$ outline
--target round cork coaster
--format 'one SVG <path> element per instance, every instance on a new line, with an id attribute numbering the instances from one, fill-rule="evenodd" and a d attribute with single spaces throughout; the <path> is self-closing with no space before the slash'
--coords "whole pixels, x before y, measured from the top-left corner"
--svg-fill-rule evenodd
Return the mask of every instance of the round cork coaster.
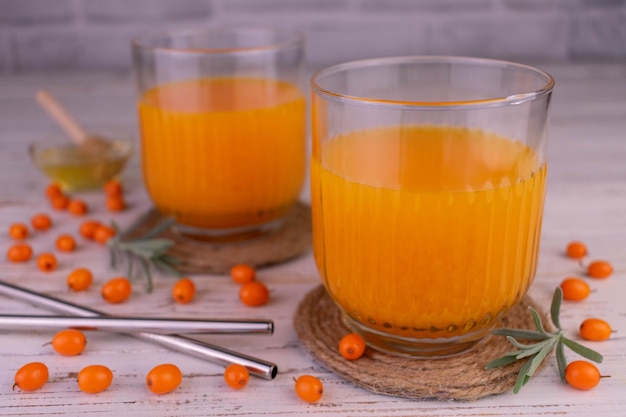
<path id="1" fill-rule="evenodd" d="M 261 267 L 280 263 L 298 256 L 309 250 L 311 245 L 311 224 L 310 207 L 302 203 L 298 203 L 287 213 L 279 226 L 258 237 L 235 243 L 213 243 L 202 241 L 197 241 L 181 235 L 170 228 L 161 233 L 158 237 L 170 239 L 175 242 L 168 254 L 176 257 L 182 262 L 175 267 L 182 273 L 202 273 L 223 274 L 228 272 L 233 265 L 244 263 L 256 267 Z M 166 218 L 154 208 L 146 213 L 141 219 L 124 234 L 123 240 L 138 238 Z"/>
<path id="2" fill-rule="evenodd" d="M 395 356 L 367 348 L 364 356 L 354 361 L 345 360 L 338 352 L 338 346 L 341 338 L 346 334 L 351 332 L 343 323 L 340 310 L 329 297 L 323 286 L 318 286 L 306 295 L 299 305 L 294 317 L 294 327 L 301 342 L 317 361 L 330 370 L 359 386 L 375 393 L 421 400 L 432 399 L 469 401 L 511 390 L 524 361 L 518 361 L 506 367 L 487 370 L 483 369 L 486 363 L 502 356 L 509 351 L 514 350 L 505 337 L 489 335 L 472 349 L 464 353 L 451 357 L 435 359 L 417 359 Z M 520 304 L 510 310 L 506 316 L 501 319 L 497 327 L 535 329 L 531 315 L 528 311 L 529 306 L 541 311 L 527 295 Z M 542 315 L 542 322 L 548 322 Z"/>

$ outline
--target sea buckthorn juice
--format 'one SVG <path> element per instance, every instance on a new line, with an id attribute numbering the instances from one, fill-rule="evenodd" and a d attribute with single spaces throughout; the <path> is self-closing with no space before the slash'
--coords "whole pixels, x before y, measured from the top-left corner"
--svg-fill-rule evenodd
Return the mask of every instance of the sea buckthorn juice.
<path id="1" fill-rule="evenodd" d="M 235 28 L 149 34 L 136 38 L 132 45 L 138 88 L 138 114 L 141 133 L 141 160 L 145 187 L 155 206 L 163 215 L 172 217 L 176 220 L 175 230 L 186 236 L 216 243 L 240 241 L 259 236 L 276 227 L 297 201 L 304 180 L 306 160 L 306 101 L 299 84 L 302 76 L 303 38 L 297 33 L 267 29 L 243 29 Z"/>
<path id="2" fill-rule="evenodd" d="M 282 81 L 253 78 L 205 78 L 162 85 L 146 92 L 139 101 L 139 117 L 142 136 L 142 159 L 145 184 L 155 204 L 164 214 L 175 216 L 179 223 L 200 228 L 225 229 L 266 223 L 282 216 L 298 198 L 305 171 L 305 99 L 297 86 Z"/>
<path id="3" fill-rule="evenodd" d="M 403 91 L 401 101 L 393 95 L 384 96 L 376 81 L 369 83 L 362 98 L 357 87 L 333 83 L 333 76 L 363 80 L 376 74 L 359 72 L 364 66 L 368 72 L 379 64 L 371 60 L 331 68 L 313 78 L 313 149 L 311 165 L 311 189 L 314 254 L 319 272 L 329 295 L 341 309 L 346 325 L 363 335 L 370 346 L 393 354 L 423 357 L 448 356 L 468 349 L 489 332 L 496 322 L 525 296 L 534 278 L 537 267 L 546 179 L 547 164 L 544 157 L 545 105 L 529 124 L 528 116 L 536 110 L 522 104 L 497 103 L 506 110 L 497 112 L 482 98 L 477 102 L 454 98 L 452 105 L 441 102 L 410 102 Z M 457 120 L 488 119 L 493 112 L 498 120 L 512 116 L 510 106 L 526 115 L 518 121 L 475 127 Z M 381 60 L 376 80 L 397 80 L 404 77 L 386 77 L 393 67 L 407 58 Z M 447 58 L 446 65 L 468 65 L 467 58 Z M 511 125 L 519 125 L 526 135 L 516 138 L 499 132 L 515 133 Z M 407 64 L 421 67 L 425 57 Z M 367 89 L 378 85 L 373 90 L 384 97 L 374 97 Z M 469 65 L 488 65 L 470 60 Z M 396 110 L 403 115 L 390 117 Z"/>

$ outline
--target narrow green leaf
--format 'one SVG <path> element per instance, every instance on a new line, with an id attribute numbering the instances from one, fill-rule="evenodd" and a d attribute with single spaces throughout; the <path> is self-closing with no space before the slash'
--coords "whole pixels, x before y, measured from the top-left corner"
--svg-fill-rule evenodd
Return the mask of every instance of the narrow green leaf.
<path id="1" fill-rule="evenodd" d="M 527 375 L 528 370 L 530 367 L 530 360 L 528 360 L 522 367 L 518 374 L 514 387 L 513 391 L 516 395 L 524 385 L 532 378 Z"/>
<path id="2" fill-rule="evenodd" d="M 182 276 L 181 272 L 177 270 L 167 262 L 163 260 L 160 258 L 153 258 L 152 261 L 155 265 L 157 267 L 172 275 L 177 276 Z"/>
<path id="3" fill-rule="evenodd" d="M 492 334 L 496 335 L 507 336 L 515 337 L 517 339 L 540 340 L 546 339 L 546 336 L 542 334 L 537 331 L 521 329 L 504 328 L 493 329 Z"/>
<path id="4" fill-rule="evenodd" d="M 503 367 L 513 363 L 517 360 L 515 356 L 508 356 L 504 355 L 506 356 L 501 357 L 490 362 L 485 365 L 485 369 L 492 369 L 500 367 Z"/>
<path id="5" fill-rule="evenodd" d="M 537 354 L 545 348 L 550 342 L 551 341 L 547 340 L 541 344 L 530 349 L 527 349 L 521 353 L 516 356 L 517 359 L 521 359 L 527 357 Z"/>
<path id="6" fill-rule="evenodd" d="M 507 340 L 515 347 L 525 350 L 534 348 L 538 346 L 541 347 L 547 343 L 549 339 L 543 340 L 543 341 L 532 344 L 523 344 L 519 342 L 514 338 L 510 336 L 507 336 Z"/>
<path id="7" fill-rule="evenodd" d="M 180 259 L 172 255 L 170 255 L 166 253 L 166 254 L 161 255 L 160 258 L 168 263 L 168 264 L 173 265 L 178 265 L 183 263 L 184 262 Z"/>
<path id="8" fill-rule="evenodd" d="M 560 339 L 563 344 L 576 353 L 586 358 L 595 362 L 600 363 L 603 361 L 603 356 L 599 353 L 576 342 L 563 336 L 562 335 Z"/>
<path id="9" fill-rule="evenodd" d="M 150 267 L 147 261 L 143 258 L 139 258 L 143 271 L 147 278 L 147 293 L 151 293 L 153 289 L 153 285 L 151 272 Z"/>
<path id="10" fill-rule="evenodd" d="M 567 361 L 564 352 L 564 346 L 561 339 L 560 341 L 559 339 L 556 350 L 556 356 L 557 364 L 561 380 L 565 383 L 566 382 L 565 375 L 565 370 L 567 366 Z"/>
<path id="11" fill-rule="evenodd" d="M 539 314 L 533 307 L 529 307 L 529 309 L 531 313 L 533 321 L 536 327 L 539 332 L 540 333 L 546 337 L 551 337 L 546 332 L 541 321 Z"/>
<path id="12" fill-rule="evenodd" d="M 562 302 L 563 295 L 562 290 L 558 285 L 555 289 L 551 305 L 550 313 L 551 315 L 551 319 L 554 325 L 560 330 L 561 328 L 559 316 L 560 316 L 560 310 Z"/>
<path id="13" fill-rule="evenodd" d="M 536 371 L 541 364 L 554 347 L 558 342 L 558 338 L 554 338 L 549 341 L 534 357 L 530 360 L 531 364 L 529 367 L 527 374 L 529 376 L 533 376 Z"/>

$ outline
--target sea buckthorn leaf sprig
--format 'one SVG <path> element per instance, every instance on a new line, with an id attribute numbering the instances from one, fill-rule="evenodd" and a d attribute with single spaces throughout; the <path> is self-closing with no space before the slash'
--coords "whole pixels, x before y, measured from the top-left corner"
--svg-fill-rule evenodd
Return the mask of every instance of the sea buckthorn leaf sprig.
<path id="1" fill-rule="evenodd" d="M 512 392 L 517 393 L 532 377 L 549 353 L 556 347 L 556 360 L 561 380 L 566 383 L 565 372 L 567 365 L 564 349 L 566 347 L 578 354 L 588 359 L 598 363 L 602 362 L 603 358 L 601 354 L 566 337 L 561 327 L 559 318 L 563 295 L 561 288 L 556 287 L 551 304 L 550 314 L 551 320 L 557 331 L 553 332 L 546 331 L 542 323 L 539 313 L 533 308 L 529 307 L 536 330 L 530 330 L 506 328 L 495 329 L 491 334 L 504 336 L 517 349 L 508 352 L 503 356 L 488 363 L 484 368 L 491 369 L 505 366 L 522 359 L 527 360 L 520 370 Z M 527 344 L 521 343 L 519 339 L 537 342 Z"/>
<path id="2" fill-rule="evenodd" d="M 140 237 L 135 239 L 125 240 L 123 238 L 127 233 L 119 233 L 119 228 L 114 222 L 112 226 L 116 231 L 115 235 L 106 242 L 109 248 L 111 268 L 117 268 L 117 255 L 122 254 L 126 256 L 128 269 L 127 274 L 130 278 L 133 273 L 134 261 L 139 261 L 143 272 L 147 279 L 147 291 L 151 292 L 153 288 L 152 271 L 155 268 L 175 276 L 181 276 L 181 273 L 175 268 L 181 261 L 177 258 L 168 254 L 169 249 L 174 245 L 174 241 L 170 239 L 156 237 L 173 224 L 174 219 L 168 218 L 159 223 Z"/>

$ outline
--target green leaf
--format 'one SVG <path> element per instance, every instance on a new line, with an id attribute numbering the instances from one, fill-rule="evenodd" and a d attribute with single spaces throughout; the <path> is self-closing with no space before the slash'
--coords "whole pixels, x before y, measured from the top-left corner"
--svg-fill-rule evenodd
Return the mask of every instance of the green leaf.
<path id="1" fill-rule="evenodd" d="M 166 261 L 162 259 L 159 257 L 156 258 L 153 258 L 152 261 L 155 265 L 157 268 L 161 269 L 170 274 L 176 276 L 181 276 L 181 272 L 177 270 Z"/>
<path id="2" fill-rule="evenodd" d="M 514 387 L 513 391 L 516 395 L 522 387 L 531 379 L 531 377 L 527 375 L 527 373 L 531 365 L 531 361 L 529 360 L 528 359 L 519 372 Z"/>
<path id="3" fill-rule="evenodd" d="M 533 307 L 529 307 L 529 309 L 531 313 L 533 321 L 538 331 L 547 338 L 551 336 L 546 333 L 546 332 L 541 321 L 539 314 Z"/>
<path id="4" fill-rule="evenodd" d="M 551 319 L 554 325 L 560 330 L 561 328 L 559 316 L 560 316 L 560 310 L 562 302 L 563 297 L 562 290 L 558 285 L 555 289 L 551 305 L 550 313 L 551 315 Z"/>
<path id="5" fill-rule="evenodd" d="M 599 353 L 578 343 L 563 336 L 562 335 L 560 339 L 563 344 L 576 353 L 586 358 L 595 362 L 600 363 L 603 361 L 603 356 Z"/>
<path id="6" fill-rule="evenodd" d="M 546 339 L 546 336 L 537 331 L 521 329 L 504 328 L 493 329 L 492 334 L 496 335 L 507 336 L 515 337 L 517 339 L 540 340 Z"/>
<path id="7" fill-rule="evenodd" d="M 564 352 L 564 346 L 561 339 L 560 341 L 559 339 L 558 345 L 557 343 L 556 354 L 557 364 L 560 376 L 562 382 L 566 383 L 565 374 L 565 370 L 567 366 L 567 361 Z"/>
<path id="8" fill-rule="evenodd" d="M 485 365 L 485 369 L 491 369 L 506 366 L 513 363 L 517 361 L 517 358 L 514 356 L 508 356 L 504 355 L 506 356 L 501 357 L 490 362 Z M 520 351 L 515 351 L 518 352 Z"/>
<path id="9" fill-rule="evenodd" d="M 550 340 L 545 340 L 547 341 L 543 342 L 532 348 L 524 350 L 524 351 L 516 356 L 517 359 L 520 359 L 534 355 L 543 350 L 550 342 Z"/>
<path id="10" fill-rule="evenodd" d="M 536 371 L 541 364 L 549 353 L 551 352 L 554 347 L 558 342 L 558 338 L 554 338 L 549 341 L 531 360 L 530 359 L 531 364 L 526 375 L 533 376 Z"/>

